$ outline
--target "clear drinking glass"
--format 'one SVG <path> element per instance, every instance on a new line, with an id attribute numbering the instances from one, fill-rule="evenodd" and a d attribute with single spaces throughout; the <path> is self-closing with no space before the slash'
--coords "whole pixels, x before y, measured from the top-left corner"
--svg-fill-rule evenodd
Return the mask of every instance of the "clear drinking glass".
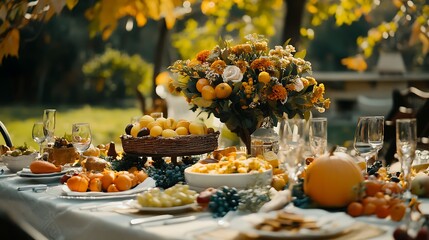
<path id="1" fill-rule="evenodd" d="M 369 123 L 368 129 L 369 133 L 368 134 L 368 141 L 371 147 L 376 153 L 375 156 L 377 160 L 378 154 L 378 152 L 382 149 L 384 141 L 384 116 L 368 116 L 368 125 Z"/>
<path id="2" fill-rule="evenodd" d="M 88 149 L 89 148 L 92 141 L 92 137 L 89 123 L 76 123 L 72 125 L 72 143 L 81 156 L 82 158 L 82 153 Z"/>
<path id="3" fill-rule="evenodd" d="M 415 118 L 410 119 L 396 119 L 396 149 L 401 165 L 401 170 L 406 183 L 406 187 L 403 196 L 406 199 L 411 199 L 410 185 L 411 181 L 410 176 L 411 166 L 413 161 L 415 157 L 415 153 L 417 144 L 417 123 Z"/>
<path id="4" fill-rule="evenodd" d="M 309 139 L 310 149 L 312 153 L 314 156 L 318 156 L 324 154 L 327 150 L 327 118 L 311 118 L 309 121 Z"/>
<path id="5" fill-rule="evenodd" d="M 292 179 L 291 183 L 288 187 L 292 188 L 294 184 L 298 181 L 298 177 L 299 173 L 303 170 L 305 163 L 304 164 L 303 150 L 305 143 L 305 137 L 307 133 L 307 125 L 305 119 L 284 119 L 280 122 L 279 135 L 279 150 L 278 154 L 280 163 L 283 168 L 288 171 L 289 179 Z"/>
<path id="6" fill-rule="evenodd" d="M 48 145 L 53 145 L 55 141 L 54 136 L 55 127 L 56 121 L 56 109 L 45 109 L 44 112 L 43 116 L 43 120 L 44 128 L 46 136 L 46 141 Z"/>
<path id="7" fill-rule="evenodd" d="M 377 158 L 378 153 L 383 146 L 384 138 L 384 116 L 363 116 L 359 117 L 355 133 L 354 140 L 354 148 L 360 156 L 362 156 L 365 160 L 366 166 L 366 170 L 369 166 L 368 161 L 373 154 Z"/>
<path id="8" fill-rule="evenodd" d="M 46 137 L 44 129 L 44 123 L 42 122 L 37 122 L 33 124 L 32 133 L 32 137 L 35 142 L 39 145 L 39 156 L 41 156 L 42 152 L 42 143 L 45 141 Z"/>

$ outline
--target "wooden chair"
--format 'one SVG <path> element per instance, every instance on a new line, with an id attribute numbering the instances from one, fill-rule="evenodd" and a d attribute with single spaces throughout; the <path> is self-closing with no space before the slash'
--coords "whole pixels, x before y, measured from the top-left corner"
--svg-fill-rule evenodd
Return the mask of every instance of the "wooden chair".
<path id="1" fill-rule="evenodd" d="M 13 145 L 11 138 L 7 130 L 7 129 L 4 124 L 0 121 L 0 131 L 5 141 L 5 142 L 8 147 L 12 147 Z"/>
<path id="2" fill-rule="evenodd" d="M 407 118 L 417 118 L 418 146 L 419 150 L 429 148 L 429 143 L 426 143 L 429 135 L 429 92 L 422 91 L 415 87 L 411 87 L 401 91 L 397 90 L 393 90 L 393 107 L 386 117 L 385 128 L 385 153 L 384 157 L 388 165 L 396 160 L 394 156 L 396 152 L 396 129 L 395 127 L 396 119 Z"/>

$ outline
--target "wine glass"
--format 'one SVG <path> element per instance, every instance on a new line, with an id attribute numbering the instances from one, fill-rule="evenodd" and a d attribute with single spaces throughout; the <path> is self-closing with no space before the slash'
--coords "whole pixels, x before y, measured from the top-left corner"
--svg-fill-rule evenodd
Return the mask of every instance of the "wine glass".
<path id="1" fill-rule="evenodd" d="M 54 135 L 56 120 L 56 109 L 45 109 L 44 112 L 43 116 L 43 120 L 44 128 L 46 136 L 46 141 L 48 145 L 53 145 L 54 141 L 55 143 Z"/>
<path id="2" fill-rule="evenodd" d="M 73 145 L 79 153 L 82 158 L 82 156 L 83 152 L 87 150 L 90 146 L 92 139 L 90 127 L 89 123 L 76 123 L 72 125 L 72 143 Z"/>
<path id="3" fill-rule="evenodd" d="M 415 153 L 417 144 L 417 127 L 416 118 L 410 119 L 396 119 L 396 150 L 401 164 L 401 168 L 403 176 L 405 180 L 406 186 L 403 196 L 406 199 L 411 199 L 412 195 L 410 191 L 410 176 L 411 166 L 413 161 L 415 157 Z"/>
<path id="4" fill-rule="evenodd" d="M 367 170 L 369 166 L 369 162 L 368 162 L 373 154 L 377 159 L 378 151 L 382 148 L 384 140 L 384 116 L 363 116 L 359 117 L 355 133 L 354 140 L 354 148 L 360 156 L 364 157 Z"/>
<path id="5" fill-rule="evenodd" d="M 368 162 L 370 158 L 374 151 L 373 147 L 371 146 L 369 138 L 369 134 L 370 118 L 366 117 L 359 117 L 358 120 L 354 136 L 354 141 L 353 145 L 358 155 L 362 156 L 365 160 L 366 168 L 365 166 L 366 171 L 364 172 L 367 172 L 368 166 Z"/>
<path id="6" fill-rule="evenodd" d="M 324 154 L 327 150 L 327 118 L 311 118 L 309 121 L 309 137 L 310 149 L 312 153 L 314 156 L 318 156 Z"/>
<path id="7" fill-rule="evenodd" d="M 292 181 L 288 188 L 292 189 L 293 184 L 297 183 L 299 174 L 302 170 L 304 166 L 303 150 L 305 143 L 305 136 L 307 132 L 307 127 L 305 119 L 283 119 L 280 124 L 279 133 L 279 153 L 278 151 L 279 160 L 282 166 L 288 172 L 289 178 Z"/>
<path id="8" fill-rule="evenodd" d="M 41 156 L 42 152 L 42 144 L 45 140 L 46 139 L 46 135 L 44 129 L 44 123 L 42 122 L 37 122 L 33 124 L 32 133 L 32 137 L 35 142 L 39 145 L 39 157 Z"/>
<path id="9" fill-rule="evenodd" d="M 368 134 L 368 141 L 371 147 L 376 154 L 375 155 L 375 159 L 377 159 L 378 155 L 378 153 L 381 149 L 383 147 L 384 137 L 384 116 L 368 116 L 368 125 L 369 123 L 368 129 L 369 133 Z"/>

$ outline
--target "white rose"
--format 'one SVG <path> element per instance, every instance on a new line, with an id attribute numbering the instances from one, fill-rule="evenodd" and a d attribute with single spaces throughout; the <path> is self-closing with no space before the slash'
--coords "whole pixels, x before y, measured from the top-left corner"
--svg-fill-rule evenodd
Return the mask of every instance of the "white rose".
<path id="1" fill-rule="evenodd" d="M 295 86 L 295 91 L 300 92 L 302 89 L 303 91 L 304 86 L 302 81 L 301 78 L 295 78 L 293 82 L 294 88 Z"/>
<path id="2" fill-rule="evenodd" d="M 233 65 L 228 65 L 224 70 L 222 75 L 224 82 L 231 81 L 235 83 L 235 82 L 239 82 L 242 80 L 243 76 L 242 72 L 241 71 L 237 66 Z"/>

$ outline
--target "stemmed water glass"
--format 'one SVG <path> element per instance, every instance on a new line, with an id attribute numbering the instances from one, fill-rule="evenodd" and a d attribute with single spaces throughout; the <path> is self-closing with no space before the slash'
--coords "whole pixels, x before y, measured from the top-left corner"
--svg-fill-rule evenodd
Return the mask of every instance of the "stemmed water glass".
<path id="1" fill-rule="evenodd" d="M 293 184 L 297 183 L 299 174 L 303 169 L 304 165 L 303 150 L 305 143 L 305 136 L 307 133 L 307 127 L 306 120 L 302 119 L 283 119 L 280 124 L 279 133 L 279 153 L 278 151 L 279 160 L 283 168 L 288 171 L 289 179 L 293 180 L 289 186 L 290 190 L 293 186 Z"/>
<path id="2" fill-rule="evenodd" d="M 324 154 L 327 150 L 327 118 L 311 118 L 309 121 L 309 139 L 310 149 L 313 155 L 314 156 L 318 156 Z"/>
<path id="3" fill-rule="evenodd" d="M 37 122 L 33 124 L 32 133 L 32 137 L 35 142 L 39 145 L 39 156 L 41 156 L 42 152 L 42 144 L 45 140 L 46 139 L 46 135 L 44 129 L 44 123 L 42 122 Z"/>
<path id="4" fill-rule="evenodd" d="M 402 173 L 406 183 L 406 187 L 403 196 L 406 199 L 411 199 L 412 195 L 410 191 L 410 176 L 411 166 L 413 161 L 415 157 L 415 153 L 417 144 L 417 127 L 416 118 L 410 119 L 396 119 L 396 149 L 399 159 L 401 166 Z"/>
<path id="5" fill-rule="evenodd" d="M 360 156 L 362 156 L 365 160 L 366 165 L 366 169 L 368 169 L 368 162 L 370 158 L 374 153 L 378 154 L 378 151 L 382 148 L 384 136 L 384 117 L 380 116 L 363 116 L 359 117 L 354 137 L 354 148 Z"/>
<path id="6" fill-rule="evenodd" d="M 56 120 L 56 109 L 46 109 L 44 110 L 43 119 L 44 129 L 46 136 L 46 141 L 48 145 L 51 144 L 53 145 L 54 141 L 55 143 L 54 135 Z"/>
<path id="7" fill-rule="evenodd" d="M 92 137 L 89 123 L 76 123 L 72 125 L 72 143 L 73 145 L 79 153 L 81 158 L 83 153 L 83 152 L 87 150 L 89 148 L 92 141 Z"/>

